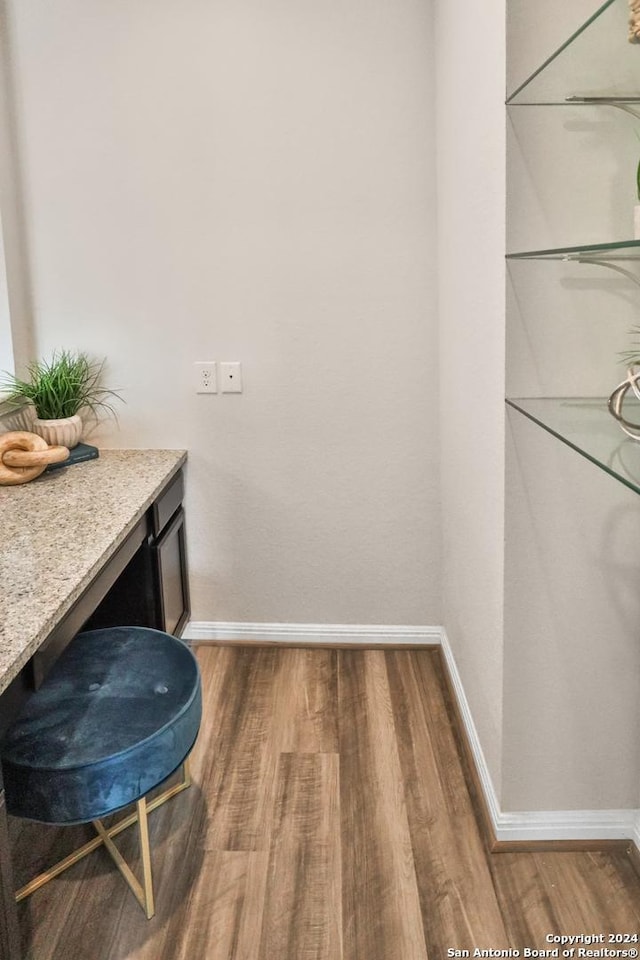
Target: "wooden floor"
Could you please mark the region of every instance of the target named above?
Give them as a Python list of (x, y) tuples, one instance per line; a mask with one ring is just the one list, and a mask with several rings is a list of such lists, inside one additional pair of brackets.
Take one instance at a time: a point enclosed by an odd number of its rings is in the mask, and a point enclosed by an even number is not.
[[(198, 648), (205, 689), (203, 727), (192, 761), (195, 786), (150, 815), (158, 914), (148, 922), (104, 851), (99, 850), (19, 906), (26, 956), (35, 960), (421, 960), (446, 960), (448, 950), (550, 948), (546, 934), (640, 933), (640, 881), (624, 853), (485, 854), (453, 734), (438, 653), (431, 650), (372, 651), (221, 647)], [(71, 849), (86, 828), (47, 829), (11, 821), (20, 874)], [(135, 829), (118, 838), (122, 851), (136, 859)]]

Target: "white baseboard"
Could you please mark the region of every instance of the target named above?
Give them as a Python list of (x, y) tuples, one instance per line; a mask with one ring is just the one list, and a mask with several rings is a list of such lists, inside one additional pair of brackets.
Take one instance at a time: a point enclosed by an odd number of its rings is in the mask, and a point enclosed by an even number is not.
[(440, 627), (379, 625), (287, 623), (255, 623), (207, 621), (190, 621), (183, 634), (184, 639), (200, 642), (247, 641), (291, 644), (297, 641), (307, 644), (360, 644), (368, 646), (383, 645), (440, 645), (442, 632)]
[(636, 814), (632, 837), (634, 844), (640, 854), (640, 809), (636, 813)]
[(502, 812), (452, 650), (445, 629), (438, 626), (418, 626), (289, 623), (253, 623), (210, 621), (190, 621), (182, 637), (197, 642), (251, 642), (321, 644), (376, 646), (381, 645), (417, 646), (440, 645), (451, 681), (486, 802), (496, 840), (503, 841), (599, 840), (620, 839), (633, 841), (640, 852), (640, 810), (579, 810)]
[(627, 840), (635, 842), (634, 832), (636, 827), (637, 811), (633, 809), (622, 810), (596, 810), (542, 811), (507, 813), (501, 813), (496, 830), (496, 839), (500, 841), (521, 840), (528, 841), (547, 840)]
[(503, 841), (603, 840), (614, 839), (632, 840), (640, 849), (640, 810), (631, 809), (613, 810), (578, 810), (502, 812), (500, 806), (461, 679), (446, 632), (441, 629), (441, 642), (443, 653), (479, 778), (496, 840)]
[(462, 718), (467, 740), (470, 747), (493, 827), (494, 833), (501, 815), (498, 799), (473, 718), (454, 656), (445, 629), (441, 629), (441, 646), (445, 662), (456, 698), (459, 711)]

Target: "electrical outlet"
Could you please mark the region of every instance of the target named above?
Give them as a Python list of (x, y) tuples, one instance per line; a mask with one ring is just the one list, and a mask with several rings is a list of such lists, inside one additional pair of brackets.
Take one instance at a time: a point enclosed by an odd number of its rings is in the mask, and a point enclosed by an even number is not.
[(195, 392), (199, 394), (204, 394), (217, 393), (217, 366), (215, 361), (197, 362), (193, 363), (194, 371), (194, 382)]
[(240, 362), (221, 362), (220, 366), (221, 384), (221, 393), (242, 393), (242, 371)]

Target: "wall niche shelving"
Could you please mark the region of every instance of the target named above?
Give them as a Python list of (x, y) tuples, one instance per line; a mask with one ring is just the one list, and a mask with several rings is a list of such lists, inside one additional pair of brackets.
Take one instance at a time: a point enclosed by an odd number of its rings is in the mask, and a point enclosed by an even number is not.
[[(619, 109), (640, 121), (640, 45), (627, 41), (629, 9), (626, 0), (607, 0), (506, 97), (507, 108), (522, 109), (529, 107), (604, 109)], [(508, 397), (506, 404), (634, 491), (640, 494), (640, 444), (624, 435), (607, 410), (607, 397)], [(507, 252), (507, 262), (543, 262), (560, 261), (601, 266), (624, 276), (635, 286), (640, 287), (640, 240), (629, 239), (612, 241), (603, 238), (603, 242)], [(640, 404), (630, 402), (624, 408), (634, 422), (640, 422)]]

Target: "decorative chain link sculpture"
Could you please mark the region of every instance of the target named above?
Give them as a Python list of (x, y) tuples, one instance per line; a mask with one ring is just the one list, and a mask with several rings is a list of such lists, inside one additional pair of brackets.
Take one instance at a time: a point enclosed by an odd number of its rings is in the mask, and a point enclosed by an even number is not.
[(43, 438), (35, 434), (24, 431), (11, 431), (0, 435), (0, 485), (13, 485), (25, 483), (39, 476), (49, 464), (61, 462), (69, 458), (69, 451), (67, 447), (61, 446), (49, 446)]
[(608, 401), (608, 409), (611, 414), (618, 422), (622, 430), (633, 439), (640, 440), (640, 424), (633, 423), (625, 418), (622, 412), (623, 403), (627, 393), (631, 389), (635, 397), (640, 401), (640, 365), (632, 364), (628, 369), (626, 379), (615, 388)]

